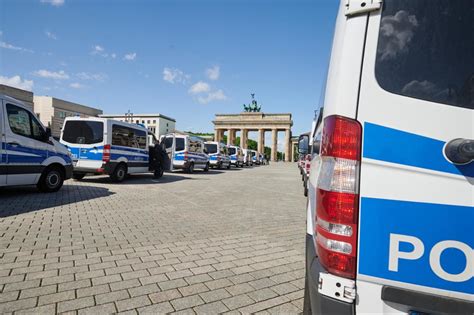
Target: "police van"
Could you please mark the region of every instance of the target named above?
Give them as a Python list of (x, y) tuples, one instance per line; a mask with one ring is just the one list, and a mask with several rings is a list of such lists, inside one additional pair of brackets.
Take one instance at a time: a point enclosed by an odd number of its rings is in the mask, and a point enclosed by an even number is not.
[(74, 165), (73, 178), (80, 181), (87, 173), (98, 174), (106, 174), (110, 176), (113, 181), (120, 182), (124, 180), (128, 174), (141, 173), (149, 172), (149, 158), (147, 129), (140, 125), (132, 124), (111, 119), (94, 117), (89, 118), (71, 117), (67, 117), (64, 122), (61, 134), (60, 142), (66, 146), (71, 153)]
[(252, 153), (250, 149), (242, 149), (244, 157), (244, 162), (246, 166), (253, 166)]
[(21, 102), (5, 95), (0, 95), (0, 136), (1, 140), (0, 157), (0, 187), (9, 186), (36, 185), (41, 192), (57, 192), (62, 186), (64, 181), (72, 176), (72, 162), (68, 150), (62, 145), (51, 137), (51, 130), (44, 127), (34, 114)]
[(170, 170), (177, 169), (181, 169), (191, 174), (197, 168), (201, 169), (205, 172), (208, 172), (210, 166), (209, 155), (205, 153), (205, 142), (203, 138), (196, 136), (186, 134), (174, 133), (164, 135), (160, 138), (160, 142), (166, 151), (171, 162)]
[(231, 164), (231, 160), (228, 154), (228, 149), (226, 145), (222, 143), (214, 141), (205, 142), (205, 151), (209, 156), (210, 166), (215, 168), (220, 169), (224, 167), (230, 170)]
[(315, 120), (307, 213), (306, 275), (304, 313), (331, 314), (474, 314), (474, 111), (474, 2), (470, 0), (401, 0), (365, 1), (345, 0), (340, 3), (325, 89)]
[(243, 153), (241, 148), (237, 146), (228, 146), (228, 152), (231, 160), (231, 164), (237, 167), (244, 167), (244, 158)]

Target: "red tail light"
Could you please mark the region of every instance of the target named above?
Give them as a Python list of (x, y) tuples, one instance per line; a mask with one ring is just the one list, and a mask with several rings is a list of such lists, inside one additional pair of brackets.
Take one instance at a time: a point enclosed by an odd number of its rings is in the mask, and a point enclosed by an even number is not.
[(184, 157), (185, 162), (188, 158), (188, 152), (186, 151), (183, 153)]
[(360, 124), (355, 120), (339, 116), (329, 116), (324, 121), (321, 148), (321, 169), (318, 181), (316, 195), (316, 225), (315, 229), (317, 250), (321, 264), (331, 273), (350, 278), (355, 278), (356, 268), (357, 235), (359, 207), (359, 194), (358, 181), (360, 164), (361, 138), (362, 129)]
[(103, 155), (102, 160), (105, 164), (106, 163), (110, 161), (111, 152), (111, 148), (110, 145), (106, 144), (108, 145), (104, 145), (103, 151)]

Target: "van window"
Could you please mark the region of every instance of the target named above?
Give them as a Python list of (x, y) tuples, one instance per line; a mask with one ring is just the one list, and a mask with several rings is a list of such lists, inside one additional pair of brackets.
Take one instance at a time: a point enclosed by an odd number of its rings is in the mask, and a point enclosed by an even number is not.
[(190, 152), (194, 152), (198, 153), (202, 152), (203, 146), (202, 142), (201, 141), (196, 139), (197, 138), (191, 138), (190, 136), (189, 141), (189, 150)]
[(129, 128), (117, 125), (113, 125), (112, 128), (112, 145), (124, 146), (129, 147), (134, 147), (134, 135), (133, 131)]
[(238, 152), (236, 152), (236, 148), (232, 147), (230, 147), (229, 150), (229, 155), (234, 155)]
[(217, 146), (216, 144), (212, 144), (208, 143), (209, 144), (205, 144), (205, 147), (208, 153), (211, 154), (217, 153)]
[(41, 125), (37, 120), (31, 113), (24, 109), (20, 107), (10, 104), (6, 104), (9, 125), (12, 132), (19, 135), (26, 137), (32, 138), (40, 141), (44, 139), (45, 131)]
[(473, 36), (474, 30), (474, 19), (473, 0), (386, 0), (383, 7), (378, 43), (375, 73), (378, 82), (381, 87), (389, 92), (428, 101), (441, 103), (470, 109), (474, 109), (474, 44)]
[(183, 138), (176, 138), (176, 146), (175, 151), (184, 151), (185, 149), (185, 139)]
[(71, 120), (66, 122), (64, 127), (62, 139), (68, 143), (81, 144), (90, 144), (101, 143), (103, 140), (103, 123), (98, 121), (87, 121)]

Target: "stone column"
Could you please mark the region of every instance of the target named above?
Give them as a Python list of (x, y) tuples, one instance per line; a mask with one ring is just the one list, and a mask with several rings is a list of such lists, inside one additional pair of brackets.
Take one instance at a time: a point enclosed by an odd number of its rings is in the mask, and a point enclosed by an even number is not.
[(285, 162), (290, 162), (291, 160), (291, 153), (290, 149), (291, 143), (291, 130), (289, 129), (288, 128), (285, 132)]
[(219, 142), (221, 141), (220, 135), (221, 135), (220, 129), (215, 129), (214, 136), (214, 141)]
[(265, 136), (265, 130), (263, 129), (259, 129), (258, 146), (258, 151), (260, 154), (264, 154), (264, 150)]
[(230, 145), (234, 145), (235, 139), (235, 134), (236, 130), (234, 129), (228, 129), (227, 144)]
[(278, 140), (278, 130), (276, 129), (272, 129), (272, 139), (271, 156), (271, 161), (277, 161)]
[(293, 142), (291, 142), (291, 153), (290, 162), (294, 162), (295, 152), (296, 154), (295, 150), (295, 146)]
[(247, 129), (241, 129), (240, 143), (240, 147), (243, 149), (247, 149), (247, 145), (248, 131)]

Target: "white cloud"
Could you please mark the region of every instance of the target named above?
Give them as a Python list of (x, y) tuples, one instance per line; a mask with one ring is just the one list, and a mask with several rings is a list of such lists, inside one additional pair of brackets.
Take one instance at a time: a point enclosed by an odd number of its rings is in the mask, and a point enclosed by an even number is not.
[(219, 79), (220, 73), (220, 67), (216, 65), (211, 68), (206, 69), (206, 73), (207, 77), (211, 80), (215, 80)]
[(93, 49), (90, 54), (93, 55), (98, 55), (106, 58), (107, 56), (108, 58), (109, 54), (105, 52), (105, 48), (104, 47), (99, 45), (95, 45), (94, 47), (93, 45)]
[(190, 79), (190, 75), (186, 74), (182, 71), (178, 69), (174, 68), (169, 68), (165, 67), (163, 71), (163, 80), (164, 80), (172, 84), (176, 83), (180, 83), (184, 84)]
[(49, 4), (53, 6), (57, 6), (58, 7), (64, 5), (65, 1), (66, 0), (40, 0), (40, 2), (45, 4)]
[(198, 82), (192, 85), (188, 91), (190, 94), (194, 94), (205, 93), (210, 91), (210, 86), (208, 83), (201, 81)]
[(101, 46), (99, 45), (95, 45), (97, 46), (94, 46), (94, 50), (98, 52), (103, 52), (104, 50), (105, 49)]
[(73, 83), (72, 83), (69, 85), (71, 88), (78, 89), (84, 88), (85, 86), (79, 83), (75, 82)]
[(9, 78), (4, 76), (0, 76), (0, 84), (2, 84), (30, 91), (32, 90), (34, 84), (32, 80), (22, 80), (20, 76), (16, 75)]
[(124, 58), (124, 60), (132, 61), (136, 59), (136, 55), (138, 55), (134, 52), (135, 53), (130, 53), (125, 55)]
[(107, 79), (108, 77), (106, 74), (102, 73), (93, 73), (81, 72), (76, 74), (76, 75), (79, 79), (86, 80), (99, 81), (103, 81)]
[(49, 38), (55, 40), (57, 40), (57, 36), (53, 33), (49, 31), (45, 31), (45, 35)]
[(4, 35), (3, 34), (3, 31), (0, 31), (0, 36)]
[(418, 26), (418, 22), (415, 15), (409, 15), (408, 12), (402, 10), (391, 16), (386, 16), (382, 18), (380, 30), (380, 43), (378, 47), (378, 54), (380, 54), (382, 60), (388, 60), (397, 57), (397, 55), (408, 52), (409, 48), (409, 44), (414, 36), (415, 30)]
[(69, 75), (62, 70), (58, 71), (59, 72), (50, 71), (42, 69), (42, 70), (35, 71), (34, 74), (35, 75), (39, 77), (57, 80), (65, 80), (69, 79)]
[(227, 99), (227, 97), (224, 92), (220, 89), (215, 91), (214, 91), (207, 94), (208, 95), (204, 97), (202, 96), (198, 97), (198, 102), (202, 104), (206, 104), (211, 102), (214, 101), (222, 101)]
[(12, 45), (12, 44), (7, 43), (3, 41), (0, 41), (0, 48), (8, 49), (18, 51), (33, 53), (33, 51), (29, 49), (24, 48)]
[(112, 53), (111, 56), (114, 60), (116, 58), (116, 54), (114, 53)]

